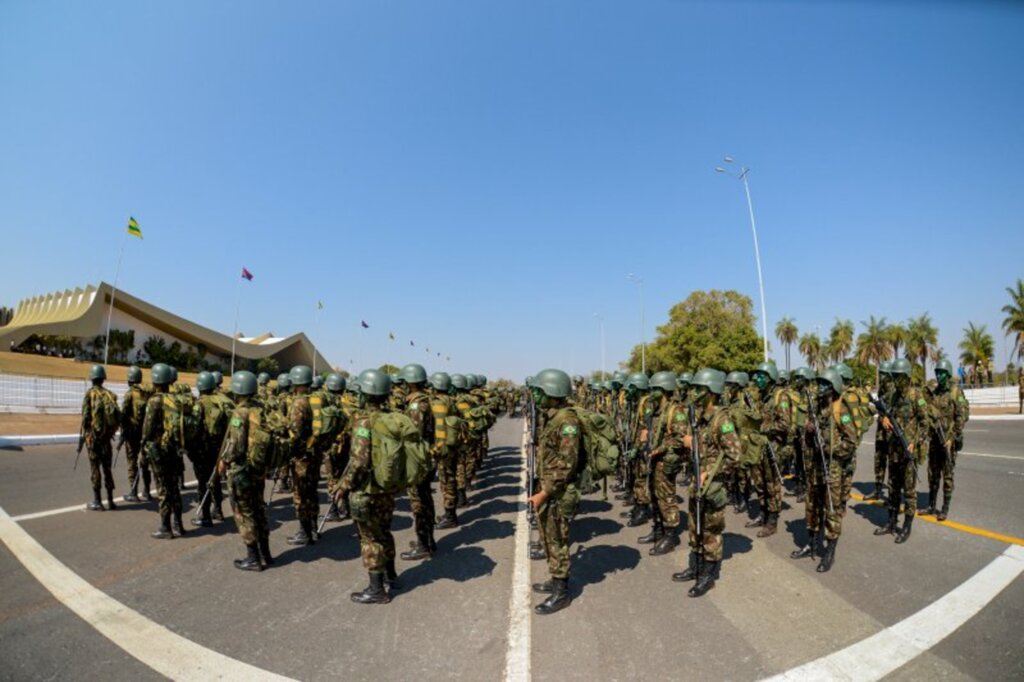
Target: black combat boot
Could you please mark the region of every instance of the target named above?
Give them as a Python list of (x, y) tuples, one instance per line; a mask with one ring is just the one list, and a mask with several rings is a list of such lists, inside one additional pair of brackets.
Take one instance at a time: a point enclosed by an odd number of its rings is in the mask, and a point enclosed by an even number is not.
[(417, 561), (431, 558), (432, 554), (430, 547), (430, 540), (426, 531), (421, 531), (417, 533), (417, 539), (412, 543), (409, 551), (403, 552), (400, 555), (403, 560), (410, 561)]
[(660, 556), (672, 552), (679, 543), (679, 539), (674, 532), (664, 532), (655, 544), (649, 551), (649, 555), (654, 556)]
[(369, 586), (362, 591), (351, 593), (350, 597), (352, 602), (363, 604), (386, 604), (390, 602), (390, 598), (384, 587), (384, 574), (379, 572), (369, 572)]
[(769, 512), (762, 528), (756, 535), (759, 537), (767, 537), (773, 535), (777, 532), (778, 520), (779, 513), (775, 512), (776, 513)]
[(890, 508), (889, 513), (888, 520), (885, 526), (874, 529), (874, 535), (878, 536), (888, 534), (893, 534), (896, 532), (897, 518), (897, 513)]
[(914, 516), (910, 515), (905, 515), (904, 526), (900, 529), (894, 541), (899, 544), (905, 543), (909, 538), (911, 534), (913, 519), (914, 521)]
[(539, 615), (548, 615), (561, 610), (569, 606), (572, 600), (568, 588), (568, 579), (552, 578), (552, 589), (547, 599), (533, 609)]
[(829, 541), (819, 564), (816, 568), (816, 571), (820, 573), (828, 572), (834, 564), (836, 547), (839, 539), (837, 538)]
[(246, 545), (247, 557), (240, 559), (235, 559), (233, 563), (235, 567), (241, 570), (258, 572), (263, 570), (260, 559), (256, 543)]
[(435, 527), (437, 529), (448, 529), (457, 527), (459, 524), (455, 509), (446, 509), (443, 516), (438, 521)]
[(865, 499), (867, 501), (882, 500), (883, 496), (884, 485), (881, 481), (876, 481), (872, 493), (866, 496)]
[(224, 522), (224, 517), (221, 504), (217, 503), (212, 507), (211, 512), (211, 520)]
[(651, 513), (649, 505), (641, 505), (639, 504), (633, 508), (632, 513), (627, 524), (628, 527), (636, 527), (642, 525), (651, 519)]
[(809, 539), (807, 544), (794, 551), (790, 555), (792, 559), (797, 559), (816, 556), (818, 551), (817, 541), (818, 531), (809, 532)]
[[(620, 493), (625, 491), (625, 485), (621, 480), (617, 480), (609, 489), (614, 493)], [(621, 498), (616, 497), (617, 500)]]
[(951, 499), (951, 495), (949, 496), (944, 495), (943, 503), (941, 509), (937, 515), (937, 520), (941, 521), (945, 521), (948, 516)]
[(182, 512), (180, 509), (174, 511), (173, 516), (173, 530), (183, 537), (187, 533), (184, 525), (182, 521)]
[(386, 563), (386, 571), (385, 575), (388, 588), (392, 590), (398, 590), (401, 586), (398, 580), (398, 575), (396, 570), (395, 559), (389, 559)]
[(688, 567), (682, 571), (672, 574), (671, 579), (676, 582), (683, 582), (695, 580), (699, 572), (699, 558), (696, 552), (691, 551), (689, 554)]
[(114, 494), (112, 488), (108, 488), (107, 491), (108, 509), (116, 511), (117, 507), (114, 501)]
[(303, 520), (300, 524), (300, 528), (293, 535), (288, 537), (286, 541), (289, 545), (298, 546), (304, 546), (312, 543), (312, 540), (307, 531), (307, 523)]
[(151, 475), (148, 470), (143, 470), (143, 484), (144, 488), (142, 497), (146, 502), (155, 501), (151, 491), (151, 484), (152, 482)]
[(161, 523), (159, 528), (155, 531), (151, 533), (151, 537), (158, 539), (169, 539), (173, 538), (170, 526), (170, 513), (161, 514)]
[(337, 506), (337, 510), (339, 521), (343, 521), (351, 518), (351, 515), (347, 498), (340, 502)]
[(138, 491), (138, 474), (133, 481), (129, 493), (124, 496), (124, 502), (139, 502)]
[(542, 583), (534, 583), (531, 589), (535, 592), (543, 594), (553, 594), (555, 587), (554, 579), (550, 578)]
[(737, 497), (737, 502), (733, 510), (737, 513), (742, 513), (747, 510), (749, 502), (749, 492), (745, 490), (739, 490)]
[(332, 505), (328, 510), (326, 514), (319, 518), (324, 522), (339, 522), (342, 520), (338, 512), (338, 505)]
[(315, 544), (319, 538), (316, 532), (316, 520), (315, 516), (312, 518), (307, 518), (303, 525), (305, 529), (306, 534), (309, 539), (309, 544)]
[(464, 488), (458, 488), (456, 492), (456, 508), (463, 508), (467, 506), (467, 499), (466, 494)]
[(537, 541), (530, 542), (529, 556), (531, 560), (543, 560), (547, 558), (546, 551), (541, 542)]
[(92, 502), (88, 504), (87, 508), (92, 511), (103, 511), (105, 510), (102, 504), (101, 497), (101, 488), (94, 488), (94, 498)]
[(937, 488), (929, 488), (928, 500), (928, 507), (921, 513), (928, 515), (936, 515), (937, 511), (936, 506), (936, 502), (938, 490)]
[(757, 517), (745, 523), (744, 525), (746, 528), (750, 528), (761, 527), (765, 525), (766, 521), (766, 512), (762, 511)]
[(702, 596), (714, 587), (718, 573), (718, 566), (719, 562), (709, 561), (705, 561), (700, 568), (696, 584), (688, 590), (688, 596), (696, 598)]
[(274, 564), (274, 559), (271, 554), (269, 544), (269, 532), (268, 532), (261, 535), (258, 545), (260, 554), (262, 557), (263, 563), (269, 566)]
[(637, 540), (638, 544), (653, 544), (658, 542), (664, 535), (664, 529), (660, 519), (655, 519), (652, 525), (651, 531), (646, 535), (642, 536)]

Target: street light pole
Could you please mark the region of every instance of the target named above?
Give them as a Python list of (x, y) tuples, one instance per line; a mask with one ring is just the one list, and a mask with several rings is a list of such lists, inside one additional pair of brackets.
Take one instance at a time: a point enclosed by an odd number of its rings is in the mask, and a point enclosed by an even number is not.
[[(768, 333), (765, 297), (761, 262), (759, 250), (759, 244), (751, 196), (747, 176), (750, 169), (742, 166), (738, 177), (742, 180), (746, 196), (753, 237), (759, 286), (763, 336), (763, 346), (764, 360), (768, 362)], [(723, 167), (716, 167), (715, 171), (729, 174)], [(727, 163), (733, 163), (733, 159), (727, 155), (723, 160)]]
[(631, 273), (626, 276), (628, 280), (639, 286), (640, 294), (640, 315), (641, 337), (642, 361), (642, 373), (646, 374), (646, 351), (645, 328), (645, 314), (643, 278)]

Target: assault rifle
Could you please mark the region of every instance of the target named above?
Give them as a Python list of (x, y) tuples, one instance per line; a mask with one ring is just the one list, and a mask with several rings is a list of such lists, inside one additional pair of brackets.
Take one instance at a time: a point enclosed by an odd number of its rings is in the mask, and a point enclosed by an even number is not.
[(652, 410), (651, 414), (647, 416), (645, 420), (646, 436), (642, 452), (637, 455), (643, 456), (647, 464), (646, 481), (646, 486), (650, 500), (652, 516), (660, 515), (658, 506), (655, 499), (654, 482), (654, 462), (651, 457), (654, 426), (654, 416)]
[(85, 436), (84, 423), (80, 429), (78, 443), (76, 451), (76, 457), (75, 462), (73, 467), (73, 471), (77, 471), (77, 466), (83, 447), (85, 443)]
[[(527, 450), (527, 498), (532, 497), (535, 491), (536, 483), (536, 427), (537, 415), (536, 404), (531, 395), (528, 399), (528, 414), (529, 440)], [(529, 559), (531, 545), (533, 545), (532, 536), (533, 529), (536, 524), (536, 511), (528, 500), (527, 509), (528, 532), (532, 541), (527, 543), (527, 551)]]
[[(915, 476), (916, 481), (917, 461), (910, 449), (909, 445), (904, 432), (893, 416), (889, 407), (880, 395), (869, 397), (872, 403), (882, 417), (888, 420), (891, 426), (891, 432), (895, 436), (898, 445), (905, 459), (914, 466)], [(945, 442), (943, 438), (943, 448)]]
[(831, 479), (829, 462), (826, 458), (824, 444), (822, 439), (820, 425), (817, 410), (817, 399), (809, 387), (807, 390), (808, 406), (808, 411), (813, 421), (813, 432), (816, 449), (819, 455), (821, 462), (823, 480), (826, 494), (828, 513), (834, 513), (834, 507), (831, 492)]
[(112, 469), (116, 468), (117, 463), (119, 454), (125, 443), (125, 439), (124, 432), (120, 431), (112, 465)]
[(700, 442), (694, 406), (690, 404), (687, 408), (692, 441), (691, 452), (691, 463), (695, 494), (694, 495), (695, 517), (692, 521), (695, 529), (696, 546), (698, 561), (697, 567), (699, 571), (704, 561), (703, 540), (702, 508), (701, 463)]
[[(770, 440), (766, 437), (766, 443), (762, 453), (768, 458), (779, 481), (780, 486), (784, 486), (784, 481), (778, 463), (778, 458)], [(748, 409), (754, 409), (749, 395), (745, 391), (741, 391)]]

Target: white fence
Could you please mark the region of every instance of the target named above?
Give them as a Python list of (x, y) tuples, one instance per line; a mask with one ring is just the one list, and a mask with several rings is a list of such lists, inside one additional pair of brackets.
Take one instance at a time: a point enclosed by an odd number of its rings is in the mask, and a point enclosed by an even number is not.
[(967, 399), (971, 405), (986, 406), (1018, 406), (1018, 388), (1015, 384), (1008, 386), (999, 386), (983, 388), (965, 388), (964, 392)]
[[(61, 379), (0, 373), (0, 413), (30, 413), (75, 414), (80, 413), (83, 397), (90, 384), (88, 380)], [(127, 383), (105, 382), (104, 386), (114, 392), (118, 397), (119, 402), (128, 388)]]

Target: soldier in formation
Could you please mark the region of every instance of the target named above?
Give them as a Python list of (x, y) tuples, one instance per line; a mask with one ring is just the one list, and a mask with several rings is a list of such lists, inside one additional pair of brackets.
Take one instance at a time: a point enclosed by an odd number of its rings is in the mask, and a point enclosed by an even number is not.
[(79, 441), (77, 449), (79, 456), (84, 445), (87, 449), (90, 468), (90, 479), (93, 492), (93, 499), (88, 506), (88, 510), (99, 511), (104, 510), (101, 498), (102, 486), (106, 485), (108, 509), (116, 509), (113, 494), (115, 487), (112, 471), (112, 439), (120, 426), (122, 417), (114, 394), (103, 386), (106, 379), (106, 372), (103, 366), (95, 365), (90, 369), (89, 378), (92, 384), (83, 398)]

